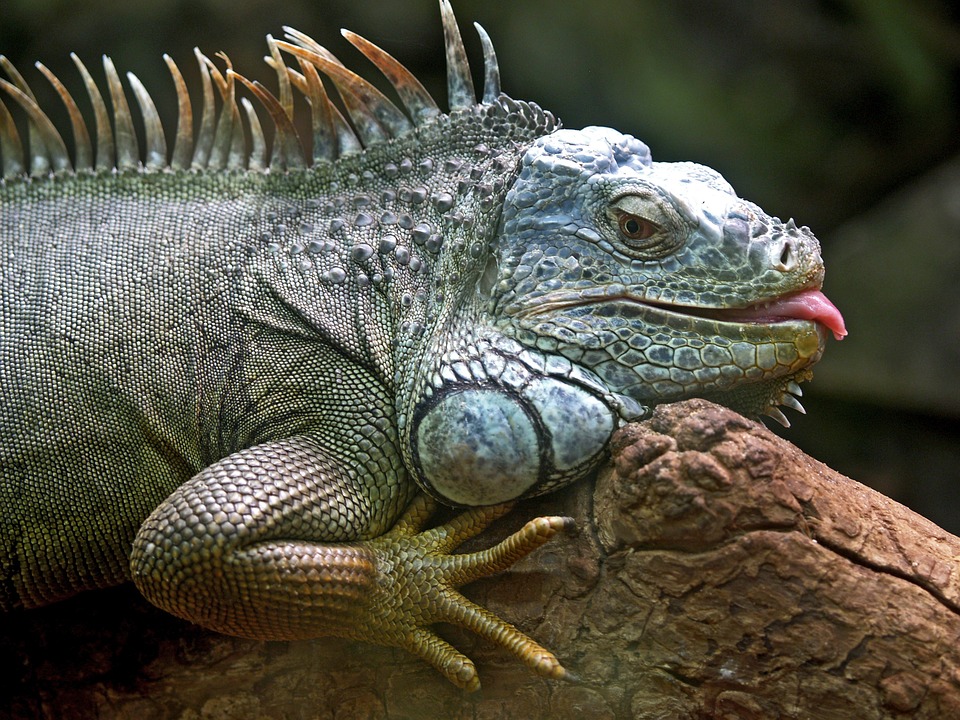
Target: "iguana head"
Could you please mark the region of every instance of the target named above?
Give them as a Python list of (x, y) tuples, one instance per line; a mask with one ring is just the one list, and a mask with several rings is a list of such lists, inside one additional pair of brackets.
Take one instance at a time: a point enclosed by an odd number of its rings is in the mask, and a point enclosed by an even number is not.
[(564, 356), (596, 373), (613, 392), (626, 395), (647, 406), (694, 396), (709, 397), (748, 414), (766, 413), (784, 421), (777, 404), (799, 407), (793, 395), (821, 355), (829, 332), (840, 338), (846, 333), (841, 315), (820, 291), (824, 273), (818, 242), (809, 229), (769, 216), (754, 204), (741, 199), (716, 171), (694, 163), (653, 163), (646, 144), (609, 128), (591, 127), (580, 130), (559, 130), (533, 143), (521, 160), (519, 175), (505, 199), (494, 265), (487, 269), (485, 289), (498, 330), (527, 345)]

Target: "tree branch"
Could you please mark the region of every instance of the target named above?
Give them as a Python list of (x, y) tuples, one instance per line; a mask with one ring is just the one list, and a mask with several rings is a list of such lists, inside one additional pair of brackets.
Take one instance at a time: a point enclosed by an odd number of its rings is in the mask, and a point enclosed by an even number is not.
[(146, 605), (130, 589), (97, 593), (6, 621), (0, 652), (16, 660), (4, 674), (17, 682), (4, 701), (16, 713), (113, 717), (314, 717), (655, 718), (960, 718), (960, 540), (889, 499), (827, 468), (759, 425), (703, 400), (660, 407), (650, 421), (620, 430), (612, 444), (612, 463), (595, 480), (525, 505), (470, 543), (470, 548), (487, 547), (536, 514), (572, 514), (581, 526), (577, 535), (553, 541), (502, 576), (474, 583), (465, 594), (511, 621), (555, 652), (580, 681), (551, 684), (534, 676), (501, 651), (454, 627), (444, 634), (478, 663), (484, 690), (465, 697), (423, 663), (399, 651), (334, 640), (290, 643), (261, 643), (227, 638), (181, 623)]

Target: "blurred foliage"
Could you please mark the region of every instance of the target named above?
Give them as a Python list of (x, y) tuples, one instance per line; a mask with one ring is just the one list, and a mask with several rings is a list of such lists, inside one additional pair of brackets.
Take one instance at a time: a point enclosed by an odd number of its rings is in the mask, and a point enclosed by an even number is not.
[[(453, 0), (478, 77), (480, 68), (479, 44), (469, 22), (479, 20), (495, 40), (507, 93), (536, 102), (558, 114), (567, 126), (609, 125), (644, 139), (658, 160), (691, 160), (714, 166), (745, 196), (771, 212), (813, 227), (829, 260), (843, 223), (851, 223), (893, 191), (959, 155), (960, 143), (960, 10), (949, 0), (523, 0)], [(76, 51), (94, 71), (101, 52), (110, 54), (121, 70), (133, 70), (151, 91), (172, 131), (175, 115), (174, 90), (160, 55), (170, 52), (190, 81), (197, 78), (191, 49), (197, 44), (210, 56), (226, 50), (238, 71), (273, 85), (272, 72), (262, 63), (264, 34), (282, 35), (284, 24), (305, 31), (372, 80), (377, 74), (336, 32), (342, 26), (358, 31), (405, 62), (441, 101), (445, 96), (442, 36), (436, 0), (47, 0), (0, 0), (0, 48), (25, 74), (47, 109), (60, 104), (31, 64), (42, 59), (85, 102), (69, 52)], [(786, 436), (839, 469), (905, 499), (956, 533), (960, 527), (960, 409), (925, 408), (888, 392), (845, 398), (841, 379), (819, 394), (815, 382), (809, 387), (811, 414)], [(923, 237), (909, 233), (909, 221), (904, 221), (906, 251), (891, 254), (903, 276), (918, 274), (929, 259)], [(847, 253), (843, 272), (828, 270), (827, 293), (859, 273), (855, 254)], [(875, 333), (899, 333), (905, 338), (900, 353), (910, 353), (910, 327), (886, 327), (882, 316)], [(880, 294), (888, 290), (870, 276), (857, 277), (857, 287)], [(960, 304), (955, 288), (930, 288), (931, 297), (953, 298), (952, 313)], [(846, 363), (842, 344), (829, 347), (825, 363)], [(858, 252), (870, 253), (869, 243), (859, 241)], [(909, 366), (892, 358), (892, 368)]]

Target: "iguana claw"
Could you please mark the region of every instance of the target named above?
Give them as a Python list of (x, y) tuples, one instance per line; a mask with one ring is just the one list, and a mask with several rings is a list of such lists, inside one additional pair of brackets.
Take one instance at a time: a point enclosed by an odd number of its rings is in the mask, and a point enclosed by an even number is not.
[(552, 653), (491, 612), (473, 603), (457, 591), (456, 587), (507, 568), (549, 540), (559, 532), (573, 528), (574, 520), (566, 517), (538, 517), (490, 549), (464, 554), (449, 554), (453, 549), (480, 532), (511, 509), (511, 504), (471, 509), (443, 525), (420, 532), (435, 508), (435, 503), (424, 495), (415, 500), (390, 532), (378, 538), (361, 543), (376, 557), (379, 581), (369, 608), (371, 619), (358, 638), (403, 648), (423, 658), (456, 685), (470, 691), (479, 689), (480, 683), (474, 663), (427, 627), (438, 622), (446, 622), (466, 628), (506, 649), (541, 676), (557, 679), (565, 677), (567, 672)]

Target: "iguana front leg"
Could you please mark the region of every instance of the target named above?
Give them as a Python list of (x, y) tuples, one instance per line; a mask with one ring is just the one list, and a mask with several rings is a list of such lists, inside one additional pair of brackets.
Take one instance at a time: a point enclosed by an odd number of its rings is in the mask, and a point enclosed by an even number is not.
[(471, 554), (451, 555), (450, 551), (510, 509), (507, 505), (473, 509), (440, 527), (419, 532), (434, 508), (433, 502), (422, 497), (414, 501), (392, 529), (376, 538), (375, 505), (353, 473), (344, 469), (312, 437), (297, 437), (237, 452), (210, 466), (175, 491), (144, 523), (135, 541), (131, 561), (133, 580), (148, 600), (175, 615), (223, 633), (259, 639), (301, 639), (331, 635), (402, 647), (424, 658), (457, 685), (472, 691), (480, 686), (474, 664), (428, 628), (437, 621), (461, 625), (507, 649), (541, 675), (558, 678), (566, 672), (551, 653), (496, 616), (463, 597), (455, 587), (503, 569), (573, 524), (569, 518), (538, 518), (493, 548)]

